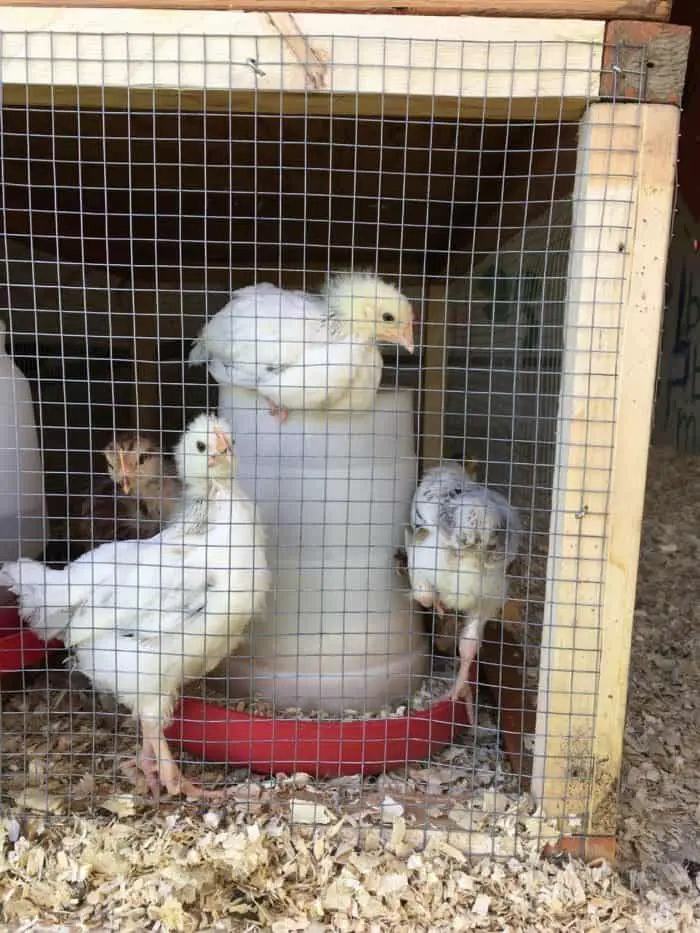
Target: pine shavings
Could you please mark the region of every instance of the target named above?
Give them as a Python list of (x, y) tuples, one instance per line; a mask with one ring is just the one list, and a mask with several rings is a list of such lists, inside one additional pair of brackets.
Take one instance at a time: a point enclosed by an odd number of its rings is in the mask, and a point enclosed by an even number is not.
[[(546, 933), (565, 930), (641, 932), (666, 929), (691, 933), (700, 917), (689, 903), (658, 894), (637, 899), (605, 863), (592, 868), (573, 861), (562, 867), (536, 859), (537, 844), (523, 849), (523, 857), (470, 859), (446, 831), (419, 835), (403, 817), (395, 817), (391, 828), (381, 826), (382, 797), (377, 799), (376, 831), (366, 833), (360, 848), (353, 822), (341, 820), (323, 825), (299, 825), (271, 810), (263, 819), (241, 825), (235, 813), (229, 813), (213, 830), (192, 808), (181, 807), (172, 816), (156, 809), (117, 821), (112, 816), (73, 817), (47, 823), (34, 844), (21, 836), (11, 843), (6, 820), (3, 840), (4, 868), (0, 875), (4, 922), (19, 923), (42, 917), (40, 930), (67, 923), (70, 930), (114, 929), (113, 923), (126, 933), (147, 930), (177, 931), (254, 930), (296, 931), (313, 929), (430, 931), (441, 929), (537, 930)], [(527, 801), (492, 811), (482, 799), (482, 821), (504, 820), (528, 809)]]

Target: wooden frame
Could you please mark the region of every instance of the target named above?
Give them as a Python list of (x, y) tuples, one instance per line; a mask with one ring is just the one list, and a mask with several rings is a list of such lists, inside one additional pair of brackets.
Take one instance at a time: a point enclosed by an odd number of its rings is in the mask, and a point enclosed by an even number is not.
[(533, 788), (549, 814), (561, 817), (564, 829), (605, 836), (615, 833), (615, 800), (621, 764), (636, 578), (658, 347), (664, 299), (664, 280), (675, 186), (674, 177), (680, 111), (672, 105), (594, 103), (582, 119), (576, 182), (565, 328), (565, 342), (552, 513), (533, 778)]
[(91, 0), (87, 3), (72, 2), (48, 2), (40, 3), (35, 0), (12, 0), (14, 6), (109, 7), (220, 10), (241, 10), (261, 12), (298, 12), (370, 14), (388, 13), (413, 15), (535, 17), (583, 19), (629, 19), (666, 21), (670, 16), (672, 0), (562, 0), (555, 4), (548, 0)]
[[(317, 114), (348, 113), (502, 119), (579, 119), (587, 99), (598, 96), (605, 25), (597, 21), (423, 17), (402, 17), (304, 13), (280, 20), (262, 13), (232, 12), (62, 9), (14, 6), (3, 8), (3, 39), (0, 62), (4, 102), (94, 107), (169, 108)], [(463, 61), (462, 40), (470, 42), (469, 62)], [(298, 32), (289, 37), (290, 19)]]

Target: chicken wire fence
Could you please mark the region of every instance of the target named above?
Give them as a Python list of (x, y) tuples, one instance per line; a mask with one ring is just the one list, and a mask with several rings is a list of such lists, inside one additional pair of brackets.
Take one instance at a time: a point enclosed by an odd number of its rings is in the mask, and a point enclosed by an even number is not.
[[(565, 108), (569, 83), (599, 76), (601, 49), (567, 42), (563, 65), (546, 70), (546, 43), (498, 44), (439, 41), (401, 63), (404, 97), (381, 95), (408, 40), (372, 39), (371, 64), (379, 91), (368, 105), (360, 89), (313, 88), (265, 95), (254, 83), (289, 62), (284, 37), (243, 59), (238, 46), (259, 47), (260, 38), (3, 33), (1, 308), (9, 354), (30, 385), (40, 463), (16, 455), (19, 375), (8, 374), (3, 394), (7, 421), (2, 558), (32, 557), (43, 564), (4, 564), (4, 583), (18, 589), (26, 625), (21, 637), (12, 594), (6, 589), (1, 768), (3, 798), (20, 807), (114, 807), (129, 794), (147, 804), (149, 791), (223, 791), (226, 804), (254, 815), (264, 803), (292, 807), (293, 819), (322, 824), (341, 811), (356, 826), (402, 824), (407, 833), (439, 828), (468, 837), (470, 852), (516, 852), (553, 836), (529, 793), (533, 760), (548, 754), (547, 718), (535, 715), (552, 673), (539, 663), (543, 624), (558, 617), (549, 547), (555, 469), (568, 432), (559, 384), (594, 339), (566, 323), (567, 293), (577, 269), (571, 235), (581, 145), (579, 119)], [(523, 117), (507, 91), (520, 55), (528, 59), (535, 100), (541, 84), (558, 76), (558, 97), (548, 90), (547, 118)], [(484, 83), (483, 112), (442, 114), (444, 50), (462, 78)], [(312, 63), (336, 76), (368, 67), (360, 37), (325, 40), (332, 53)], [(582, 578), (603, 572), (605, 520), (594, 552), (581, 550)], [(222, 59), (250, 72), (253, 90), (233, 93)], [(606, 330), (619, 332), (621, 305), (600, 300)], [(577, 717), (572, 700), (572, 736), (593, 732), (592, 715)], [(499, 116), (486, 107), (493, 85), (505, 90)], [(613, 447), (594, 451), (599, 469), (609, 471)], [(47, 654), (26, 630), (59, 639)], [(631, 223), (632, 197), (622, 206), (621, 241)], [(30, 521), (44, 485), (44, 521)], [(164, 763), (163, 727), (177, 762)], [(594, 272), (579, 290), (604, 291)], [(266, 529), (264, 555), (254, 540), (254, 527)], [(411, 88), (427, 90), (413, 109)]]

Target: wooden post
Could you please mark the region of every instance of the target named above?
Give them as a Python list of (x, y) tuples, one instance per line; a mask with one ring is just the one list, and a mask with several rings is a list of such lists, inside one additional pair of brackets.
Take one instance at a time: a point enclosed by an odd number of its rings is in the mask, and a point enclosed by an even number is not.
[(422, 391), (420, 428), (421, 446), (420, 454), (423, 470), (437, 464), (444, 453), (444, 413), (446, 406), (447, 371), (448, 309), (446, 281), (444, 279), (429, 284), (427, 300), (425, 304), (423, 331), (423, 371), (424, 375)]
[(614, 98), (618, 103), (624, 100), (637, 101), (642, 99), (647, 103), (672, 103), (680, 106), (684, 88), (690, 47), (691, 29), (686, 26), (622, 20), (606, 23), (605, 40), (600, 89), (600, 96)]
[(158, 323), (156, 314), (140, 314), (137, 311), (135, 319), (134, 358), (134, 400), (135, 408), (133, 422), (134, 429), (158, 432), (162, 430), (161, 417), (160, 379), (158, 337)]
[(614, 834), (617, 784), (620, 770), (644, 488), (673, 199), (679, 111), (672, 105), (594, 103), (582, 119), (575, 186), (561, 393), (545, 604), (533, 785), (547, 814), (561, 818), (562, 829), (595, 834)]

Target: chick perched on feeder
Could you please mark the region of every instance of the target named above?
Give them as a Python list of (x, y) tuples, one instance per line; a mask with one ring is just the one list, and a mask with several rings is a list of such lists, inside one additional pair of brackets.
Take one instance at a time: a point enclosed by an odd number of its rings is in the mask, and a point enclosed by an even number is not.
[(92, 494), (84, 497), (80, 504), (78, 516), (70, 522), (70, 556), (72, 560), (102, 543), (118, 540), (146, 539), (158, 534), (174, 513), (180, 502), (183, 493), (173, 456), (161, 453), (155, 439), (149, 435), (132, 432), (122, 432), (104, 448), (103, 454), (107, 463), (107, 475), (96, 478)]
[(340, 273), (328, 279), (320, 295), (278, 288), (266, 282), (234, 291), (231, 301), (210, 320), (193, 344), (189, 357), (190, 365), (206, 364), (212, 377), (222, 386), (235, 386), (253, 390), (266, 400), (271, 414), (284, 422), (291, 411), (331, 410), (348, 412), (372, 409), (381, 380), (383, 363), (377, 344), (394, 344), (414, 353), (413, 313), (410, 302), (397, 288), (371, 273)]

